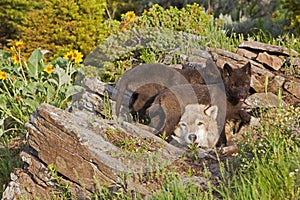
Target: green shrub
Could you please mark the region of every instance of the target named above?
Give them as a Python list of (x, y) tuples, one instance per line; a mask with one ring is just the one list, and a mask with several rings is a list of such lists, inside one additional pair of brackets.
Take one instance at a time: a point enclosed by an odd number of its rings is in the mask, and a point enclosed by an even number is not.
[(296, 31), (296, 33), (300, 35), (300, 2), (297, 0), (281, 0), (279, 1), (283, 9), (285, 9), (286, 13), (286, 19), (290, 22), (289, 26), (286, 26), (285, 29), (292, 29)]
[(83, 89), (80, 86), (74, 85), (75, 75), (79, 73), (80, 62), (82, 62), (82, 54), (77, 51), (73, 51), (66, 54), (65, 58), (60, 57), (48, 63), (44, 62), (44, 52), (39, 49), (34, 50), (28, 60), (24, 58), (22, 50), (24, 47), (23, 41), (20, 41), (15, 43), (10, 52), (0, 51), (0, 114), (2, 122), (0, 132), (0, 136), (13, 132), (18, 131), (22, 132), (24, 124), (28, 121), (29, 117), (41, 103), (48, 103), (61, 108), (67, 108), (71, 95)]
[(33, 8), (36, 3), (35, 1), (19, 0), (1, 0), (0, 3), (0, 48), (2, 43), (3, 47), (7, 44), (7, 40), (10, 39), (17, 39), (19, 35), (18, 34), (18, 26), (22, 21), (22, 20), (26, 14), (26, 12)]
[(207, 35), (208, 33), (207, 27), (211, 25), (213, 21), (213, 16), (207, 15), (202, 7), (197, 4), (188, 5), (184, 8), (180, 9), (171, 6), (169, 9), (165, 9), (157, 4), (156, 4), (147, 11), (145, 10), (142, 16), (136, 18), (128, 27), (137, 27), (141, 29), (144, 28), (155, 27), (159, 27), (176, 31), (183, 31), (187, 33), (198, 35)]
[(51, 55), (61, 55), (73, 49), (76, 49), (86, 55), (102, 41), (107, 37), (107, 28), (103, 22), (104, 18), (106, 1), (104, 0), (99, 1), (95, 0), (90, 1), (78, 0), (79, 1), (71, 0), (62, 1), (56, 0), (42, 1), (39, 6), (26, 13), (26, 14), (18, 28), (22, 39), (27, 43), (27, 52), (31, 52), (38, 47), (49, 50)]
[[(136, 16), (132, 11), (122, 15), (122, 20), (119, 26), (120, 29), (118, 33), (110, 37), (104, 42), (86, 59), (86, 63), (101, 68), (100, 72), (102, 77), (101, 79), (105, 81), (114, 82), (127, 70), (134, 66), (144, 63), (155, 62), (167, 64), (182, 63), (178, 55), (190, 55), (193, 49), (199, 49), (203, 46), (220, 47), (225, 47), (232, 48), (232, 40), (227, 40), (226, 35), (215, 26), (212, 15), (207, 15), (203, 9), (198, 4), (188, 5), (184, 8), (180, 9), (173, 7), (165, 9), (156, 4), (151, 8), (140, 16)], [(164, 59), (169, 56), (172, 59)]]

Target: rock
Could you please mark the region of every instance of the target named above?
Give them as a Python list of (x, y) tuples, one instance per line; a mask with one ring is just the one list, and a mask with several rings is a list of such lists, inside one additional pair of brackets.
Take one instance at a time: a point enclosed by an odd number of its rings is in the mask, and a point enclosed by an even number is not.
[(257, 76), (261, 76), (263, 78), (266, 76), (270, 77), (268, 78), (273, 78), (275, 75), (271, 72), (268, 70), (264, 68), (263, 69), (259, 67), (257, 67), (257, 65), (252, 62), (251, 61), (252, 66), (251, 64), (251, 72), (252, 74), (256, 74)]
[(239, 48), (238, 47), (237, 54), (238, 54), (246, 58), (251, 59), (255, 59), (257, 56), (257, 54), (252, 52), (253, 51), (249, 51), (245, 49)]
[(271, 55), (266, 52), (262, 52), (264, 53), (259, 53), (256, 59), (258, 61), (261, 63), (262, 63), (275, 70), (279, 70), (283, 65), (285, 61), (284, 59), (277, 56)]
[(300, 84), (299, 82), (291, 81), (287, 81), (286, 83), (285, 81), (284, 88), (286, 90), (297, 98), (300, 99)]
[(284, 83), (286, 79), (284, 77), (277, 75), (270, 81), (269, 80), (268, 89), (269, 92), (278, 93), (279, 89), (282, 89)]
[(252, 63), (251, 64), (251, 69), (252, 73), (255, 73), (263, 76), (267, 75), (269, 77), (273, 77), (274, 75), (273, 73), (266, 69), (265, 68), (263, 65), (255, 61), (251, 60), (248, 59), (242, 56), (235, 53), (230, 52), (225, 50), (219, 49), (210, 49), (218, 67), (220, 68), (224, 67), (223, 66), (226, 62), (233, 66), (244, 66), (242, 65), (248, 62)]
[[(245, 104), (250, 108), (263, 108), (274, 107), (278, 107), (279, 102), (278, 97), (274, 94), (270, 92), (266, 93), (255, 93), (251, 95), (245, 100)], [(283, 107), (285, 104), (285, 102), (282, 102)]]
[(250, 85), (252, 89), (253, 88), (255, 91), (261, 93), (259, 92), (264, 92), (265, 88), (264, 84), (264, 80), (261, 80), (265, 78), (263, 77), (262, 77), (256, 74), (252, 74), (251, 77), (251, 81)]
[(51, 189), (54, 184), (53, 182), (51, 187), (49, 184), (49, 188), (40, 185), (36, 183), (35, 184), (35, 179), (32, 178), (25, 170), (19, 169), (15, 169), (13, 173), (12, 174), (17, 177), (16, 178), (16, 179), (11, 181), (5, 190), (2, 197), (3, 200), (7, 200), (26, 199), (52, 199), (53, 195), (51, 197)]
[(287, 59), (286, 57), (286, 61), (289, 65), (296, 66), (300, 66), (300, 58), (288, 57)]
[(180, 64), (171, 64), (173, 65), (168, 65), (171, 67), (177, 69), (182, 69), (184, 67)]
[[(60, 176), (61, 183), (68, 184), (71, 192), (77, 199), (84, 194), (90, 195), (97, 190), (97, 185), (105, 185), (109, 187), (119, 187), (120, 178), (120, 173), (131, 174), (130, 178), (127, 178), (126, 182), (128, 189), (143, 195), (147, 195), (151, 194), (150, 190), (136, 181), (138, 173), (147, 173), (149, 169), (153, 169), (158, 166), (171, 163), (184, 153), (184, 150), (175, 147), (167, 143), (155, 135), (127, 122), (120, 122), (98, 118), (94, 115), (90, 115), (89, 118), (82, 117), (78, 111), (74, 114), (47, 104), (42, 104), (30, 118), (30, 122), (26, 123), (26, 127), (29, 132), (30, 138), (28, 142), (28, 147), (21, 152), (21, 156), (22, 160), (25, 164), (25, 168), (12, 176), (12, 181), (4, 194), (8, 197), (12, 196), (16, 198), (24, 196), (28, 197), (35, 196), (41, 199), (51, 199), (51, 194), (58, 189), (48, 167), (50, 165), (56, 166), (57, 172)], [(125, 137), (134, 140), (134, 152), (128, 151), (117, 145), (118, 140), (123, 140)], [(146, 161), (155, 157), (155, 162), (151, 163)], [(142, 153), (137, 152), (140, 148)]]
[(203, 177), (194, 176), (192, 177), (181, 177), (181, 182), (182, 180), (183, 185), (188, 185), (192, 183), (199, 187), (200, 187), (205, 184), (206, 185), (209, 181), (208, 179)]
[(294, 50), (290, 50), (287, 48), (279, 46), (262, 43), (258, 42), (250, 41), (243, 41), (237, 46), (240, 48), (244, 48), (253, 50), (258, 51), (263, 51), (274, 54), (278, 55), (291, 56), (297, 57), (298, 55), (298, 53)]

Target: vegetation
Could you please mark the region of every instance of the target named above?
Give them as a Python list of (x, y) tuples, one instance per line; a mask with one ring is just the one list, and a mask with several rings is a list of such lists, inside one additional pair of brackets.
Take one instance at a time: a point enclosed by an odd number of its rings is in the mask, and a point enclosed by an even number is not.
[(280, 3), (282, 6), (286, 11), (286, 18), (289, 22), (289, 26), (285, 26), (285, 29), (294, 29), (298, 35), (299, 33), (300, 35), (300, 5), (299, 1), (295, 0), (280, 0)]
[[(237, 170), (229, 177), (224, 176), (223, 182), (218, 190), (223, 197), (227, 199), (296, 199), (300, 197), (300, 193), (299, 180), (300, 176), (299, 169), (300, 165), (299, 162), (300, 154), (299, 156), (300, 139), (295, 128), (300, 126), (292, 123), (299, 123), (300, 111), (299, 107), (295, 108), (292, 106), (286, 109), (273, 109), (269, 110), (266, 116), (262, 116), (262, 125), (251, 132), (245, 134), (243, 139), (239, 142), (240, 149), (235, 161), (238, 166)], [(257, 139), (253, 140), (253, 134), (257, 134)], [(292, 117), (295, 121), (293, 122), (289, 121)]]
[[(220, 170), (221, 174), (213, 185), (213, 176), (208, 168), (204, 168), (203, 172), (203, 176), (212, 182), (207, 182), (205, 188), (195, 184), (191, 181), (182, 180), (179, 173), (172, 167), (168, 169), (166, 168), (155, 169), (155, 175), (150, 175), (151, 178), (142, 184), (148, 184), (155, 180), (159, 185), (160, 190), (153, 191), (152, 199), (244, 199), (250, 200), (261, 199), (298, 199), (300, 196), (300, 165), (299, 161), (300, 157), (299, 153), (300, 143), (300, 139), (296, 129), (299, 125), (297, 124), (291, 124), (291, 118), (300, 120), (300, 107), (295, 108), (291, 106), (286, 109), (278, 108), (273, 108), (267, 111), (265, 115), (261, 116), (262, 124), (258, 127), (245, 133), (242, 139), (238, 141), (239, 151), (235, 157), (224, 162), (219, 159)], [(102, 199), (114, 198), (121, 199), (130, 199), (132, 196), (125, 191), (112, 192), (104, 187), (99, 187), (99, 193), (96, 197)], [(193, 177), (192, 170), (188, 176)], [(138, 199), (143, 199), (138, 194)], [(197, 161), (200, 158), (194, 157)], [(253, 139), (255, 134), (257, 139)]]
[[(48, 103), (64, 109), (69, 105), (72, 95), (84, 89), (75, 84), (77, 75), (90, 72), (88, 66), (83, 66), (82, 61), (98, 44), (101, 54), (95, 64), (101, 67), (100, 77), (103, 81), (115, 83), (125, 71), (138, 64), (155, 62), (160, 63), (173, 64), (185, 62), (178, 56), (182, 52), (186, 53), (186, 49), (175, 51), (181, 45), (196, 48), (203, 46), (217, 47), (234, 51), (238, 43), (246, 38), (254, 40), (283, 46), (300, 51), (299, 35), (300, 31), (299, 4), (297, 0), (279, 0), (280, 4), (274, 4), (266, 10), (256, 6), (259, 1), (238, 1), (229, 6), (225, 0), (211, 6), (214, 1), (203, 1), (206, 10), (197, 4), (186, 5), (180, 1), (159, 1), (162, 5), (156, 5), (151, 1), (133, 1), (129, 0), (119, 1), (78, 1), (72, 0), (64, 1), (50, 0), (41, 2), (17, 0), (8, 1), (2, 0), (0, 4), (0, 40), (4, 50), (0, 51), (0, 175), (1, 192), (8, 183), (10, 172), (21, 164), (17, 156), (19, 149), (11, 148), (24, 139), (27, 134), (23, 126), (40, 103)], [(295, 132), (299, 126), (300, 116), (299, 108), (289, 107), (272, 110), (261, 116), (262, 124), (257, 129), (251, 130), (239, 141), (239, 151), (235, 158), (224, 163), (220, 160), (221, 176), (216, 182), (208, 182), (205, 191), (192, 183), (183, 182), (175, 170), (171, 173), (164, 168), (151, 181), (158, 181), (160, 190), (155, 192), (153, 199), (213, 199), (217, 198), (228, 199), (300, 199), (300, 157), (299, 152), (300, 144), (299, 133)], [(103, 186), (99, 186), (99, 190), (95, 195), (95, 199), (115, 198), (120, 199), (131, 199), (131, 196), (124, 191), (113, 192)], [(56, 196), (67, 199), (71, 197), (68, 185), (61, 184), (54, 166), (49, 166), (52, 177), (60, 189)], [(136, 150), (136, 138), (115, 141), (120, 148), (125, 148), (130, 152)], [(132, 45), (132, 36), (136, 36), (146, 42), (141, 45)], [(199, 159), (196, 149), (191, 147), (190, 158)], [(106, 118), (110, 117), (108, 98), (106, 100)], [(203, 173), (211, 180), (213, 180), (207, 168)], [(106, 136), (114, 138), (117, 134), (108, 132)], [(278, 25), (274, 30), (267, 27), (273, 27), (274, 23)], [(146, 145), (140, 148), (142, 152), (148, 147)], [(248, 24), (255, 17), (255, 23)], [(252, 30), (242, 33), (238, 30)], [(191, 4), (195, 1), (184, 1)], [(109, 43), (117, 39), (117, 43)], [(121, 140), (123, 135), (119, 133)]]
[(51, 62), (45, 63), (44, 60), (44, 52), (39, 49), (34, 50), (30, 57), (26, 60), (22, 53), (22, 49), (24, 45), (23, 41), (17, 41), (11, 48), (11, 52), (0, 51), (0, 56), (0, 92), (0, 114), (3, 121), (1, 131), (1, 135), (23, 130), (23, 125), (28, 121), (29, 117), (36, 109), (39, 104), (44, 103), (48, 103), (61, 108), (66, 108), (70, 97), (82, 89), (80, 85), (74, 85), (75, 77), (79, 72), (78, 68), (82, 59), (82, 54), (77, 51), (72, 51), (67, 53), (64, 58), (59, 57)]
[(31, 1), (21, 0), (1, 0), (0, 3), (0, 46), (4, 46), (8, 43), (7, 39), (17, 39), (19, 34), (18, 27), (18, 26), (22, 21), (26, 14), (31, 8), (33, 8), (35, 3)]
[[(38, 49), (34, 50), (29, 58), (24, 57), (22, 50), (25, 44), (21, 41), (17, 41), (11, 45), (10, 52), (0, 50), (0, 137), (3, 144), (3, 152), (1, 151), (0, 162), (1, 171), (3, 176), (0, 176), (0, 184), (7, 183), (9, 174), (14, 167), (18, 166), (18, 159), (12, 157), (13, 153), (7, 150), (10, 146), (9, 141), (13, 142), (19, 140), (19, 143), (25, 139), (27, 135), (24, 125), (29, 119), (29, 117), (41, 103), (48, 103), (61, 108), (66, 108), (70, 102), (71, 95), (83, 90), (81, 86), (75, 84), (76, 76), (81, 72), (79, 67), (82, 60), (82, 54), (76, 50), (67, 53), (64, 58), (60, 57), (50, 62), (44, 62), (44, 56), (45, 52)], [(15, 148), (19, 148), (18, 144)]]

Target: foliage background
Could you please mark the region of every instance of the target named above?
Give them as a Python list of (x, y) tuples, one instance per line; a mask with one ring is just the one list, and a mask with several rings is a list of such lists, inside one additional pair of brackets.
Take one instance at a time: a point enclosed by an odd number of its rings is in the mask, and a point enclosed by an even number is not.
[(52, 53), (47, 56), (60, 55), (75, 48), (86, 55), (111, 34), (118, 31), (118, 21), (122, 21), (122, 14), (130, 10), (134, 11), (137, 15), (141, 15), (145, 10), (149, 10), (153, 5), (158, 4), (164, 9), (169, 8), (172, 6), (179, 10), (189, 4), (197, 3), (204, 8), (207, 14), (213, 14), (215, 19), (219, 19), (218, 22), (223, 24), (229, 36), (233, 33), (241, 33), (245, 36), (249, 34), (257, 34), (262, 30), (270, 36), (277, 37), (287, 33), (299, 34), (300, 30), (299, 26), (300, 22), (300, 2), (297, 0), (255, 0), (251, 1), (241, 0), (183, 0), (185, 1), (173, 0), (169, 1), (163, 0), (93, 0), (89, 1), (77, 0), (68, 0), (64, 1), (52, 0), (45, 0), (41, 1), (33, 0), (0, 0), (0, 47), (5, 48), (8, 44), (10, 39), (14, 40), (23, 39), (27, 44), (25, 52), (31, 53), (37, 47), (48, 50)]

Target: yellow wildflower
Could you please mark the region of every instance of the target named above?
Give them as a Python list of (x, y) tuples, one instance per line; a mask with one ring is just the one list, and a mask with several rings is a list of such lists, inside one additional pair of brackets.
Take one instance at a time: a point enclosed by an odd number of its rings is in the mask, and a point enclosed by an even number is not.
[(83, 61), (83, 54), (78, 51), (79, 50), (73, 50), (75, 51), (71, 51), (65, 54), (64, 57), (64, 58), (68, 60), (73, 61), (77, 64), (78, 64)]
[(132, 21), (135, 17), (135, 13), (133, 11), (129, 11), (125, 14), (129, 21)]
[(12, 58), (12, 60), (13, 60), (15, 64), (20, 64), (20, 59), (18, 55), (14, 54)]
[(10, 46), (10, 50), (13, 52), (15, 52), (16, 48), (15, 50), (15, 46), (12, 46), (11, 48)]
[(6, 72), (0, 70), (0, 80), (5, 80), (8, 76)]
[(69, 52), (64, 55), (64, 58), (68, 60), (72, 60), (73, 55), (72, 51)]
[(49, 65), (45, 67), (44, 70), (46, 72), (49, 74), (51, 74), (53, 71), (54, 70), (52, 65)]
[(24, 43), (22, 40), (18, 40), (20, 41), (16, 41), (15, 44), (15, 45), (18, 49), (19, 50), (23, 47)]
[(76, 50), (74, 51), (73, 52), (73, 58), (75, 63), (78, 64), (82, 62), (83, 60), (82, 58), (83, 56), (84, 55)]

